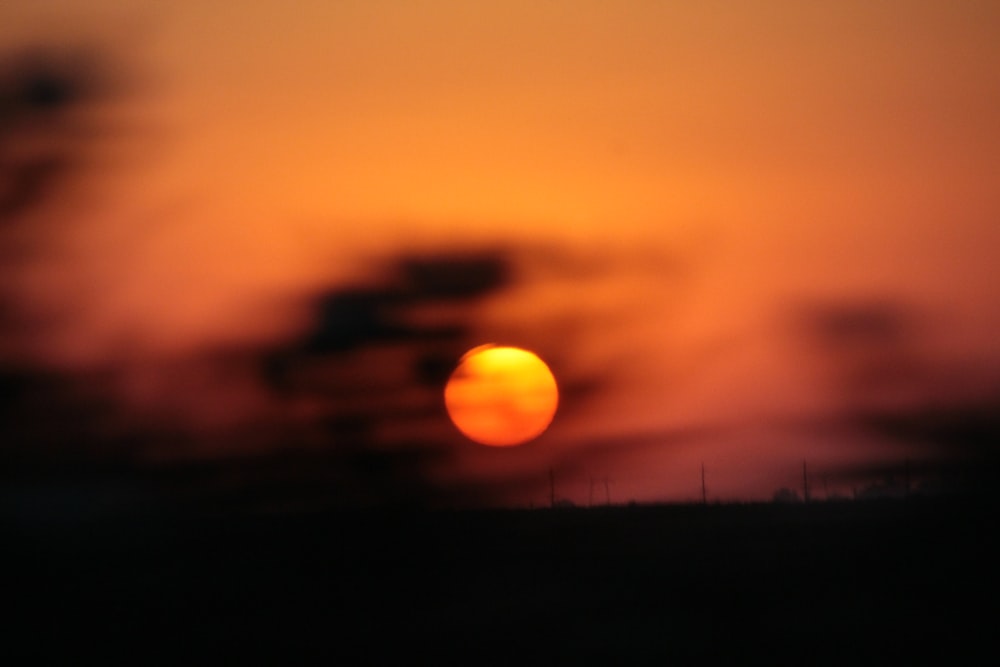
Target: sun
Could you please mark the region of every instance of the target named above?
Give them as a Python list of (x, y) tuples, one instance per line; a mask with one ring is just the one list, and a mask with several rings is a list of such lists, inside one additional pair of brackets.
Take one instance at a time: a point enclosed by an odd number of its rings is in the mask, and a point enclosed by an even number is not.
[(554, 376), (548, 367), (536, 354), (520, 348), (490, 345), (477, 346), (464, 355), (445, 386), (444, 397), (448, 414), (457, 428), (470, 439), (481, 444), (500, 447), (520, 445), (536, 438), (547, 429), (555, 414), (558, 404), (558, 389)]

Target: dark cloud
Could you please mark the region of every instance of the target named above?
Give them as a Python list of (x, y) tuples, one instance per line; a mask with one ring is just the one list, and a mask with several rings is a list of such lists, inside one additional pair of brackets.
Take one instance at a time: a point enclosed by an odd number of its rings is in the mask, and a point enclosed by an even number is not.
[(841, 348), (876, 346), (881, 347), (899, 344), (913, 334), (914, 316), (912, 310), (900, 302), (890, 299), (871, 300), (815, 305), (801, 309), (801, 317), (808, 331), (817, 342), (832, 349)]
[(105, 64), (94, 49), (73, 49), (50, 47), (35, 47), (6, 57), (0, 65), (0, 222), (9, 224), (47, 201), (84, 162), (87, 140), (96, 131), (91, 122), (83, 120), (80, 113), (88, 103), (105, 97), (114, 89)]
[(926, 359), (921, 359), (919, 348), (924, 330), (924, 320), (911, 305), (888, 298), (815, 304), (799, 308), (796, 313), (796, 326), (813, 360), (827, 381), (835, 384), (846, 394), (855, 395), (919, 384), (925, 372)]
[[(835, 417), (837, 427), (853, 429), (904, 446), (905, 452), (897, 462), (853, 465), (833, 473), (844, 478), (899, 485), (906, 474), (918, 475), (924, 482), (947, 480), (948, 487), (981, 488), (1000, 479), (1000, 379), (987, 377), (990, 371), (969, 366), (958, 349), (946, 353), (934, 350), (927, 340), (931, 319), (906, 304), (890, 299), (812, 305), (798, 310), (798, 331), (803, 334), (813, 367), (818, 370), (818, 378), (840, 397), (840, 414)], [(933, 324), (944, 327), (949, 323), (942, 320)]]
[(6, 117), (16, 121), (39, 113), (50, 114), (59, 113), (101, 93), (106, 87), (96, 53), (93, 49), (81, 50), (33, 47), (7, 57), (0, 69), (0, 93)]
[[(415, 354), (411, 361), (415, 379), (427, 381), (439, 379), (446, 358), (450, 366), (469, 345), (469, 305), (507, 286), (511, 281), (509, 259), (499, 252), (470, 251), (430, 256), (404, 255), (391, 261), (387, 270), (371, 279), (373, 286), (334, 288), (313, 298), (311, 325), (297, 340), (289, 341), (265, 354), (264, 375), (270, 385), (277, 389), (286, 387), (290, 367), (316, 363), (319, 359), (344, 357), (362, 349), (394, 345), (410, 346)], [(420, 317), (421, 313), (442, 304), (456, 304), (467, 306), (441, 321), (427, 322)]]
[[(77, 173), (86, 160), (90, 124), (80, 116), (86, 104), (111, 92), (110, 79), (96, 49), (70, 49), (49, 45), (8, 53), (0, 58), (0, 232), (61, 197), (70, 176)], [(100, 435), (108, 404), (81, 386), (80, 378), (63, 373), (22, 355), (16, 343), (33, 336), (31, 308), (17, 293), (11, 270), (18, 264), (33, 260), (38, 249), (28, 249), (22, 242), (25, 237), (0, 237), (0, 392), (0, 437), (4, 477), (8, 479), (19, 471), (38, 468), (44, 463), (55, 468), (97, 452), (112, 459), (114, 446)]]
[(124, 89), (121, 63), (112, 63), (104, 49), (97, 46), (70, 47), (60, 40), (0, 54), (0, 493), (4, 512), (34, 516), (39, 513), (78, 514), (88, 507), (120, 510), (136, 501), (134, 481), (140, 476), (139, 459), (151, 441), (164, 437), (161, 432), (132, 427), (115, 401), (106, 369), (68, 369), (50, 361), (38, 334), (49, 324), (33, 299), (22, 293), (21, 272), (54, 259), (51, 241), (78, 217), (70, 214), (73, 185), (95, 168), (110, 121), (93, 110)]
[(1000, 439), (1000, 393), (993, 396), (983, 396), (949, 404), (929, 404), (896, 410), (861, 412), (855, 415), (857, 422), (869, 429), (902, 441), (932, 444), (958, 455), (977, 454), (995, 456)]
[(508, 286), (513, 279), (510, 258), (498, 250), (466, 253), (443, 254), (400, 258), (398, 262), (398, 270), (402, 284), (412, 297), (419, 300), (460, 300), (478, 298)]
[[(473, 308), (478, 301), (512, 284), (509, 257), (497, 251), (474, 250), (425, 255), (405, 254), (393, 259), (370, 280), (371, 285), (332, 289), (313, 298), (311, 325), (297, 338), (260, 353), (263, 381), (290, 413), (301, 404), (317, 405), (305, 424), (298, 425), (305, 438), (319, 442), (332, 477), (331, 484), (342, 501), (356, 503), (405, 501), (410, 504), (438, 501), (457, 492), (429, 483), (429, 468), (447, 459), (450, 442), (441, 440), (447, 420), (440, 399), (440, 390), (461, 354), (475, 344), (470, 333)], [(449, 306), (445, 315), (434, 315), (441, 305)]]

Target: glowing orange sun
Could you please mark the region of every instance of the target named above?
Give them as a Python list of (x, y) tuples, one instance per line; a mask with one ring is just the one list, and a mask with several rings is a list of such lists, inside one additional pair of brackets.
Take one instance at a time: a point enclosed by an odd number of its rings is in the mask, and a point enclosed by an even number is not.
[(448, 380), (444, 394), (446, 408), (456, 427), (471, 440), (490, 446), (510, 446), (523, 444), (539, 436), (551, 423), (558, 405), (558, 390), (554, 377), (547, 365), (535, 354), (521, 348), (483, 345), (466, 353)]

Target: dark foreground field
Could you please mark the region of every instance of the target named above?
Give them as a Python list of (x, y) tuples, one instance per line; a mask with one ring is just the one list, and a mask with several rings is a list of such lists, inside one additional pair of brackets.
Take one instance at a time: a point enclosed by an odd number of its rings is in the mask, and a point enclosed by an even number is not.
[(910, 501), (797, 505), (687, 506), (480, 512), (299, 514), (290, 516), (197, 518), (193, 515), (12, 524), (6, 530), (5, 606), (18, 620), (6, 626), (4, 654), (28, 653), (8, 664), (80, 664), (86, 658), (112, 658), (129, 663), (412, 664), (676, 664), (764, 662), (774, 664), (988, 664), (997, 660), (998, 625), (996, 507), (974, 501)]

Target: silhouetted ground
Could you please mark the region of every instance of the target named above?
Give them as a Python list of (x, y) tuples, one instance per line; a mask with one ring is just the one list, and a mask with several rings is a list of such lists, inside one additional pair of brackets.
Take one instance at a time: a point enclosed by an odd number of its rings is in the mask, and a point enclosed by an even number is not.
[(996, 659), (996, 507), (971, 499), (822, 503), (818, 504), (624, 507), (586, 509), (436, 512), (333, 512), (262, 516), (155, 515), (142, 518), (54, 520), (8, 524), (5, 599), (17, 618), (4, 651), (28, 650), (31, 662), (82, 663), (84, 658), (110, 658), (131, 663), (423, 664), (746, 664), (984, 664)]

